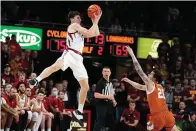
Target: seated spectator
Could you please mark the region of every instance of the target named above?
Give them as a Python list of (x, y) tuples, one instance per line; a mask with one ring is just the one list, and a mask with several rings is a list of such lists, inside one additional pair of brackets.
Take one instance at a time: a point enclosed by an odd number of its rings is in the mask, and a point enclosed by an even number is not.
[[(6, 86), (6, 93), (3, 97), (8, 105), (10, 107), (16, 110), (17, 110), (17, 109), (16, 98), (15, 100), (17, 92), (16, 88), (13, 88), (13, 86), (10, 90), (10, 87)], [(9, 114), (7, 116), (6, 131), (9, 131), (11, 127), (13, 121), (13, 123), (15, 123), (19, 121), (15, 118), (16, 119), (13, 119), (13, 115)]]
[(140, 91), (134, 88), (132, 88), (132, 91), (128, 94), (127, 99), (130, 103), (131, 101), (134, 102), (138, 102), (140, 99)]
[(56, 122), (59, 124), (60, 131), (63, 131), (69, 129), (70, 125), (70, 121), (71, 121), (70, 117), (72, 117), (72, 115), (70, 111), (66, 111), (65, 108), (66, 105), (65, 105), (63, 101), (64, 97), (64, 93), (63, 91), (59, 91), (58, 94), (58, 99), (56, 99), (56, 103), (57, 107), (56, 108), (57, 112), (59, 112), (58, 116), (59, 114), (58, 121), (60, 122)]
[(124, 83), (120, 83), (120, 85), (117, 89), (116, 87), (115, 94), (116, 94), (115, 97), (116, 102), (118, 103), (116, 107), (116, 120), (119, 121), (120, 119), (120, 117), (124, 109), (126, 108), (127, 104), (127, 95), (128, 95), (126, 90), (125, 89), (125, 84)]
[(38, 52), (37, 51), (33, 51), (32, 54), (32, 62), (31, 60), (32, 66), (32, 72), (39, 73), (40, 73), (41, 69), (40, 71), (40, 60), (38, 58)]
[(37, 131), (38, 131), (40, 125), (41, 123), (41, 130), (44, 131), (45, 131), (45, 123), (47, 120), (47, 126), (46, 124), (47, 131), (51, 131), (51, 128), (52, 120), (54, 117), (54, 115), (50, 112), (48, 112), (45, 108), (44, 103), (43, 105), (45, 93), (41, 91), (38, 91), (36, 95), (36, 98), (31, 108), (32, 108), (32, 112), (34, 112), (38, 113), (38, 119), (35, 124), (34, 126), (34, 130)]
[(158, 54), (159, 58), (164, 57), (164, 61), (167, 61), (168, 55), (169, 57), (170, 49), (170, 45), (168, 43), (168, 36), (164, 35), (163, 37), (162, 35), (162, 41), (164, 41), (160, 43), (157, 49)]
[(175, 111), (175, 116), (178, 115), (178, 116), (182, 116), (186, 114), (188, 114), (189, 110), (190, 111), (186, 106), (185, 102), (183, 101), (182, 100), (179, 104), (179, 109), (177, 109), (176, 113)]
[(184, 100), (184, 88), (182, 86), (181, 82), (177, 82), (175, 85), (175, 87), (173, 95), (173, 108), (175, 111), (178, 107), (180, 102)]
[(11, 72), (11, 68), (9, 64), (6, 64), (4, 70), (5, 71), (1, 74), (1, 78), (5, 80), (5, 83), (14, 83), (15, 81), (14, 76), (9, 72)]
[(186, 89), (190, 88), (189, 81), (188, 79), (184, 79), (183, 84), (184, 89)]
[(169, 79), (169, 74), (166, 63), (163, 63), (160, 68), (160, 73), (161, 75), (163, 80), (165, 81)]
[(180, 60), (176, 61), (176, 65), (171, 68), (171, 74), (170, 72), (172, 80), (172, 81), (177, 78), (180, 78), (178, 79), (182, 80), (184, 75), (183, 76), (184, 72), (182, 65), (182, 61), (178, 61)]
[(9, 49), (8, 44), (3, 43), (3, 45), (1, 42), (1, 65), (2, 67), (0, 68), (4, 69), (6, 64), (8, 63), (9, 59), (10, 55), (9, 57)]
[(68, 89), (68, 81), (67, 80), (63, 80), (62, 83), (63, 87), (63, 91), (65, 95), (64, 98), (64, 100), (63, 100), (67, 108), (71, 108), (71, 102), (70, 104), (71, 95), (70, 91)]
[(189, 63), (187, 68), (184, 72), (184, 78), (189, 79), (191, 79), (196, 78), (196, 71), (194, 69), (192, 64), (190, 63)]
[(13, 58), (10, 62), (10, 63), (12, 75), (16, 76), (18, 72), (22, 67), (21, 68), (20, 55), (19, 54), (15, 54), (14, 60)]
[(18, 75), (19, 78), (16, 79), (14, 84), (13, 85), (14, 87), (18, 87), (16, 86), (21, 82), (22, 82), (26, 85), (27, 85), (26, 74), (24, 72), (20, 72), (18, 73), (19, 77)]
[(129, 102), (129, 107), (128, 109), (124, 109), (123, 113), (122, 113), (120, 121), (122, 122), (122, 128), (120, 128), (120, 130), (125, 131), (136, 131), (136, 128), (139, 122), (140, 118), (140, 114), (139, 112), (135, 110), (135, 102)]
[(195, 79), (191, 79), (190, 82), (190, 88), (185, 90), (185, 93), (184, 100), (187, 101), (187, 105), (193, 107), (195, 107), (196, 105), (196, 80)]
[(150, 64), (146, 64), (146, 68), (145, 73), (148, 74), (152, 72), (152, 66)]
[(29, 66), (31, 66), (29, 62), (27, 60), (25, 55), (26, 55), (24, 51), (22, 52), (21, 53), (21, 59), (20, 60), (21, 64), (21, 68), (26, 72), (32, 67)]
[(13, 34), (12, 33), (11, 39), (9, 43), (10, 45), (9, 44), (10, 48), (10, 59), (14, 59), (17, 53), (18, 55), (22, 50), (20, 46), (17, 42), (16, 40), (16, 36)]
[(171, 81), (165, 81), (165, 86), (164, 84), (165, 88), (165, 94), (166, 102), (168, 106), (169, 109), (172, 109), (173, 105), (172, 107), (174, 94), (171, 84)]

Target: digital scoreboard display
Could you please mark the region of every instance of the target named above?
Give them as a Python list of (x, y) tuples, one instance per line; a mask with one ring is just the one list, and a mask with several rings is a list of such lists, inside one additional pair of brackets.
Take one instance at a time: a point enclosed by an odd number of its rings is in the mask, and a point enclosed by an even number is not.
[[(128, 52), (126, 51), (126, 47), (127, 45), (131, 45), (135, 43), (135, 37), (131, 36), (114, 35), (102, 33), (99, 34), (101, 35), (91, 38), (85, 38), (84, 40), (84, 44), (83, 55), (86, 56), (103, 56), (104, 52), (108, 52), (110, 55), (118, 57), (126, 57), (128, 56)], [(62, 30), (47, 29), (44, 34), (46, 49), (51, 51), (52, 52), (63, 52), (66, 48), (66, 38), (67, 32)]]

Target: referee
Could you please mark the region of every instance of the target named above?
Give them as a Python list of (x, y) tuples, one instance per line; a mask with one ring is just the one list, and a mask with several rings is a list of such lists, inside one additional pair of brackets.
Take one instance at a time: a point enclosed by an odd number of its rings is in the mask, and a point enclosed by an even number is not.
[(114, 122), (113, 109), (116, 104), (117, 104), (114, 98), (114, 90), (111, 80), (110, 82), (111, 69), (108, 67), (104, 67), (102, 71), (102, 73), (103, 77), (99, 80), (96, 86), (95, 92), (94, 95), (96, 99), (96, 116), (97, 116), (94, 128), (94, 131), (100, 131), (104, 130), (106, 126), (105, 123), (106, 118), (110, 118), (111, 119), (107, 121), (111, 122), (109, 124), (109, 130), (112, 131), (113, 131), (114, 127)]

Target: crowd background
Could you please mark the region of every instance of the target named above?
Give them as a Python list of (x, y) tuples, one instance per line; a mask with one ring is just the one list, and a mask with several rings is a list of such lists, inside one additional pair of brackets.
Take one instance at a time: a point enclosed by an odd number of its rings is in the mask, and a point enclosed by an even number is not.
[[(163, 41), (158, 48), (158, 59), (153, 59), (150, 55), (144, 60), (140, 60), (143, 68), (147, 74), (154, 70), (159, 70), (163, 77), (160, 79), (160, 83), (165, 87), (165, 96), (169, 108), (177, 118), (183, 118), (185, 115), (187, 121), (194, 121), (195, 125), (196, 95), (196, 26), (196, 5), (190, 2), (133, 2), (110, 2), (96, 2), (103, 9), (103, 15), (100, 24), (101, 30), (117, 34), (131, 34), (137, 36), (148, 36), (161, 38)], [(63, 28), (65, 23), (67, 25), (67, 13), (71, 10), (77, 10), (81, 12), (82, 19), (86, 21), (82, 24), (87, 27), (91, 25), (90, 21), (86, 14), (86, 10), (88, 6), (95, 3), (93, 2), (66, 2), (36, 2), (2, 2), (1, 15), (1, 24), (10, 25), (20, 25), (36, 27), (47, 27), (52, 26), (55, 28)], [(47, 55), (41, 51), (23, 50), (16, 41), (16, 36), (12, 35), (12, 38), (7, 37), (5, 42), (1, 42), (1, 95), (10, 93), (10, 90), (4, 90), (10, 84), (15, 88), (17, 88), (20, 82), (24, 82), (26, 87), (28, 86), (28, 79), (35, 77), (49, 64), (43, 62), (41, 58)], [(139, 122), (138, 126), (141, 130), (146, 127), (147, 120), (146, 117), (149, 111), (145, 92), (139, 91), (128, 85), (121, 82), (121, 78), (119, 79), (115, 78), (115, 70), (112, 70), (112, 81), (116, 93), (115, 97), (118, 104), (115, 108), (114, 114), (117, 122), (119, 122), (122, 113), (124, 109), (128, 108), (129, 102), (136, 102), (136, 109), (140, 114)], [(66, 96), (64, 100), (65, 108), (76, 108), (77, 102), (77, 94), (79, 86), (74, 78), (72, 80), (73, 75), (70, 75), (70, 69), (64, 73), (60, 71), (45, 80), (41, 81), (39, 86), (32, 90), (32, 96), (36, 94), (37, 89), (41, 89), (48, 97), (51, 93), (51, 88), (56, 87), (60, 91), (64, 92)], [(101, 68), (99, 67), (94, 68), (99, 75), (93, 77), (97, 78), (91, 81), (91, 76), (89, 76), (90, 86), (91, 87), (86, 102), (85, 108), (92, 110), (92, 127), (96, 116), (95, 113), (94, 91), (96, 87), (96, 82), (101, 78)], [(134, 66), (130, 65), (126, 70), (122, 77), (126, 76), (137, 82), (143, 83), (135, 71)], [(169, 38), (173, 40), (173, 45), (170, 47), (168, 43)], [(61, 77), (57, 77), (59, 73)]]

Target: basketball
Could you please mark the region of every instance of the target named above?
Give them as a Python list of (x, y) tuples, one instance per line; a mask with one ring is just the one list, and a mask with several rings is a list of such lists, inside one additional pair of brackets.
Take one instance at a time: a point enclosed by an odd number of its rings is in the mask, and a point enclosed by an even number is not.
[(94, 13), (95, 15), (99, 15), (99, 14), (101, 10), (101, 9), (98, 5), (94, 4), (90, 6), (89, 5), (88, 11), (88, 15), (92, 20), (94, 17)]

